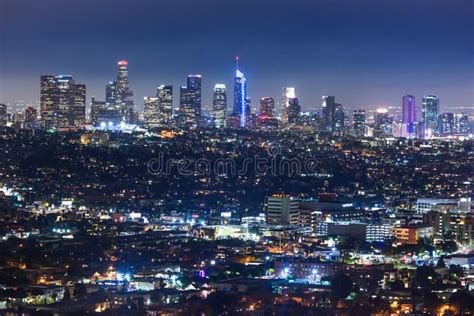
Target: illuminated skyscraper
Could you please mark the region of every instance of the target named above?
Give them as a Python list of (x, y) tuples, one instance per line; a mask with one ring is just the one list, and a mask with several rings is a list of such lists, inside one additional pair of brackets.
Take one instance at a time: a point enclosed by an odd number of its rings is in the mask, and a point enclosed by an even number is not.
[(402, 125), (405, 129), (406, 127), (406, 131), (407, 135), (414, 134), (415, 130), (414, 126), (416, 121), (416, 120), (415, 97), (411, 95), (407, 95), (403, 97), (402, 108)]
[(468, 134), (470, 131), (469, 117), (468, 114), (463, 113), (459, 113), (454, 115), (454, 132), (457, 134)]
[(226, 86), (223, 84), (216, 84), (214, 88), (213, 99), (213, 105), (212, 114), (214, 121), (214, 123), (217, 128), (222, 128), (226, 126), (227, 99), (226, 90)]
[(260, 100), (260, 115), (261, 117), (270, 118), (274, 117), (274, 113), (275, 103), (273, 98), (269, 97), (262, 97)]
[(160, 123), (160, 119), (159, 98), (157, 97), (144, 97), (144, 121), (147, 126), (158, 126)]
[(328, 132), (332, 132), (334, 129), (334, 124), (335, 102), (335, 97), (333, 96), (323, 96), (322, 99), (322, 130)]
[(364, 110), (355, 110), (353, 113), (353, 127), (355, 136), (359, 137), (363, 137), (365, 135), (366, 123), (366, 114)]
[(170, 85), (161, 85), (157, 87), (157, 91), (156, 95), (158, 99), (159, 107), (159, 121), (165, 125), (169, 124), (172, 120), (173, 114), (173, 87)]
[(294, 97), (288, 99), (287, 116), (287, 122), (291, 124), (295, 124), (299, 122), (300, 115), (301, 113), (301, 108), (299, 104), (298, 98)]
[(5, 104), (0, 104), (0, 126), (5, 126), (7, 122), (7, 105)]
[(290, 104), (290, 100), (296, 98), (295, 89), (294, 87), (286, 87), (284, 89), (283, 87), (282, 100), (281, 118), (283, 123), (288, 123), (289, 118)]
[(242, 127), (246, 127), (248, 121), (250, 117), (250, 100), (247, 94), (247, 81), (244, 75), (244, 73), (239, 70), (238, 65), (239, 57), (236, 57), (237, 66), (236, 73), (234, 80), (234, 100), (233, 115), (239, 117), (239, 125)]
[(85, 110), (86, 86), (82, 84), (76, 84), (71, 76), (61, 75), (42, 75), (41, 80), (40, 113), (43, 126), (47, 128), (56, 127), (66, 127), (79, 125), (85, 123)]
[(199, 124), (201, 116), (201, 75), (189, 75), (187, 79), (187, 85), (180, 88), (180, 115), (181, 123), (187, 126), (196, 126)]
[(439, 116), (439, 120), (438, 124), (439, 128), (439, 132), (443, 135), (446, 135), (453, 134), (455, 130), (455, 126), (454, 115), (453, 113), (443, 113)]
[(124, 60), (118, 61), (118, 68), (117, 79), (113, 82), (109, 82), (106, 86), (106, 103), (116, 105), (120, 112), (121, 118), (122, 121), (129, 122), (133, 120), (134, 112), (133, 92), (130, 87), (128, 76), (128, 62)]
[(423, 97), (422, 108), (423, 123), (424, 133), (425, 137), (431, 137), (434, 133), (438, 131), (438, 127), (439, 105), (439, 98), (434, 95), (426, 95)]
[(27, 107), (24, 112), (24, 127), (27, 129), (34, 129), (38, 128), (37, 114), (37, 110), (34, 108), (30, 106), (31, 107)]
[(334, 121), (334, 132), (336, 132), (340, 135), (342, 135), (344, 131), (345, 126), (344, 122), (345, 118), (345, 113), (342, 104), (336, 103), (335, 102)]

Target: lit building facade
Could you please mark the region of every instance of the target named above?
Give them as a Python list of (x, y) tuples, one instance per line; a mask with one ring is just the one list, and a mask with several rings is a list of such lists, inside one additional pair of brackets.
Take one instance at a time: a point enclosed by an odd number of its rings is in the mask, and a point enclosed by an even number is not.
[(355, 110), (353, 113), (353, 127), (355, 136), (359, 137), (363, 137), (365, 135), (366, 125), (366, 114), (364, 110)]
[(402, 124), (406, 130), (406, 134), (409, 135), (413, 135), (415, 132), (416, 112), (415, 101), (415, 97), (411, 95), (407, 95), (403, 97), (402, 104)]
[(214, 86), (213, 97), (213, 105), (212, 114), (214, 122), (216, 128), (222, 128), (226, 126), (227, 104), (227, 97), (226, 88), (225, 84), (217, 84)]
[(434, 135), (438, 130), (438, 123), (439, 109), (440, 105), (439, 104), (439, 100), (438, 96), (432, 95), (424, 95), (422, 103), (422, 111), (423, 123), (424, 135), (426, 139)]

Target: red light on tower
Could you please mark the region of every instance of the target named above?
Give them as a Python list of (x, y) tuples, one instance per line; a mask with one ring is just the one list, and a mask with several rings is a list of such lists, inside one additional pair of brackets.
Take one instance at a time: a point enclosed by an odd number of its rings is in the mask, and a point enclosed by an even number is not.
[(125, 67), (129, 64), (128, 63), (126, 60), (122, 60), (118, 62), (118, 65), (121, 66)]

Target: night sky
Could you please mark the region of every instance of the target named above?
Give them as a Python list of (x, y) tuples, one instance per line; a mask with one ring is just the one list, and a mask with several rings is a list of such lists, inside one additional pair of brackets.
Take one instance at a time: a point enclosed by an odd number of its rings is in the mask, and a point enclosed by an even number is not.
[(336, 100), (349, 108), (374, 108), (381, 105), (400, 106), (403, 94), (414, 94), (420, 103), (423, 94), (439, 94), (442, 107), (474, 104), (474, 0), (399, 0), (393, 1), (371, 0), (305, 0), (242, 0), (238, 1), (214, 0), (75, 0), (0, 0), (0, 100), (39, 100), (39, 79), (41, 74), (70, 74), (79, 82), (87, 84), (87, 98), (104, 99), (104, 85), (116, 77), (116, 62), (123, 58), (129, 60), (129, 75), (136, 103), (141, 108), (144, 95), (154, 95), (157, 84), (173, 84), (176, 104), (178, 100), (179, 85), (185, 84), (186, 74), (200, 72), (203, 76), (203, 106), (210, 105), (212, 88), (215, 83), (225, 83), (228, 87), (229, 109), (231, 109), (234, 56), (241, 55), (241, 68), (248, 78), (249, 92), (255, 107), (260, 97), (271, 96), (280, 102), (282, 86), (294, 86), (303, 108), (320, 107), (321, 94), (336, 95)]

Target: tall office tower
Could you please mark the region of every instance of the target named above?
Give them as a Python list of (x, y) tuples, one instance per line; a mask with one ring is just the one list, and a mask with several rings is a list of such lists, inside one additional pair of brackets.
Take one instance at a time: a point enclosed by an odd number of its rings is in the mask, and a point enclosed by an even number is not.
[(362, 137), (365, 135), (366, 123), (366, 114), (364, 110), (355, 110), (353, 113), (353, 126), (354, 132), (357, 137)]
[(161, 124), (168, 125), (172, 121), (173, 115), (173, 87), (170, 85), (161, 85), (157, 87), (157, 91), (156, 95), (158, 99), (159, 105), (159, 120)]
[(377, 108), (374, 117), (374, 121), (375, 129), (379, 132), (381, 132), (388, 135), (392, 135), (393, 134), (393, 130), (392, 126), (393, 122), (393, 118), (389, 116), (389, 114), (388, 109), (384, 108)]
[(281, 117), (283, 123), (288, 123), (289, 118), (290, 104), (290, 99), (292, 99), (296, 98), (295, 88), (293, 87), (287, 87), (283, 88), (282, 98), (282, 102)]
[(424, 95), (422, 103), (422, 113), (423, 125), (424, 133), (425, 137), (430, 137), (434, 135), (438, 131), (437, 124), (438, 126), (439, 106), (439, 100), (438, 96), (432, 95)]
[(118, 125), (121, 121), (121, 112), (120, 105), (113, 104), (102, 101), (98, 101), (92, 96), (91, 104), (90, 121), (95, 126), (100, 126), (104, 128), (107, 127), (111, 127), (114, 125)]
[(0, 104), (0, 126), (5, 126), (7, 122), (7, 105), (5, 104)]
[(444, 135), (448, 135), (454, 133), (455, 128), (454, 115), (453, 113), (442, 113), (439, 117), (438, 125), (440, 134)]
[(291, 124), (293, 124), (298, 123), (300, 118), (301, 112), (301, 108), (299, 104), (298, 98), (294, 97), (295, 98), (289, 98), (288, 100), (289, 104), (287, 110), (287, 122)]
[(269, 118), (273, 118), (275, 115), (274, 111), (275, 105), (274, 99), (270, 97), (262, 97), (260, 100), (260, 116), (262, 117)]
[(335, 97), (333, 96), (323, 96), (322, 99), (322, 130), (328, 132), (332, 132), (334, 129), (334, 123), (335, 101)]
[(148, 126), (158, 126), (160, 123), (160, 117), (159, 98), (157, 97), (144, 97), (144, 123)]
[(273, 195), (265, 198), (265, 207), (266, 223), (269, 225), (297, 225), (299, 222), (299, 205), (301, 201), (300, 199), (286, 195)]
[(27, 107), (24, 111), (24, 127), (27, 129), (34, 129), (38, 128), (37, 114), (37, 110), (34, 108), (30, 106), (31, 107)]
[(40, 78), (40, 113), (42, 126), (46, 128), (52, 128), (55, 124), (54, 122), (55, 114), (58, 110), (58, 95), (56, 77), (55, 75), (42, 75)]
[(404, 129), (405, 127), (405, 131), (407, 135), (413, 135), (415, 132), (416, 113), (415, 104), (415, 97), (410, 95), (407, 95), (403, 97), (402, 108), (402, 124)]
[(344, 131), (345, 123), (344, 125), (345, 115), (344, 109), (342, 105), (343, 104), (335, 103), (334, 120), (334, 132), (336, 132), (340, 135), (342, 135)]
[(75, 84), (75, 88), (74, 103), (70, 112), (70, 120), (71, 124), (75, 126), (84, 125), (86, 121), (86, 84)]
[(469, 118), (468, 114), (463, 113), (459, 113), (454, 115), (454, 132), (457, 134), (468, 134), (470, 131)]
[(116, 106), (120, 110), (121, 120), (127, 122), (133, 121), (134, 115), (134, 111), (133, 92), (130, 87), (128, 76), (128, 62), (124, 60), (118, 61), (118, 71), (116, 81), (110, 82), (106, 85), (106, 103), (112, 104)]
[(201, 75), (189, 75), (187, 79), (187, 85), (180, 88), (180, 109), (181, 121), (183, 125), (190, 126), (196, 126), (199, 124), (201, 116)]
[(117, 92), (116, 83), (111, 81), (106, 85), (105, 92), (105, 102), (111, 104), (115, 104), (117, 99)]
[(236, 74), (234, 80), (234, 104), (233, 111), (232, 115), (238, 117), (239, 117), (239, 126), (243, 127), (247, 127), (247, 122), (250, 117), (250, 100), (247, 94), (247, 81), (244, 75), (244, 73), (239, 70), (238, 65), (239, 57), (236, 57)]
[(41, 114), (42, 123), (46, 128), (74, 126), (85, 123), (85, 108), (86, 86), (81, 84), (76, 84), (71, 76), (59, 75), (43, 75), (41, 78), (40, 114)]
[(227, 101), (226, 88), (225, 84), (216, 84), (214, 88), (213, 99), (213, 104), (212, 115), (216, 128), (222, 128), (226, 126)]

